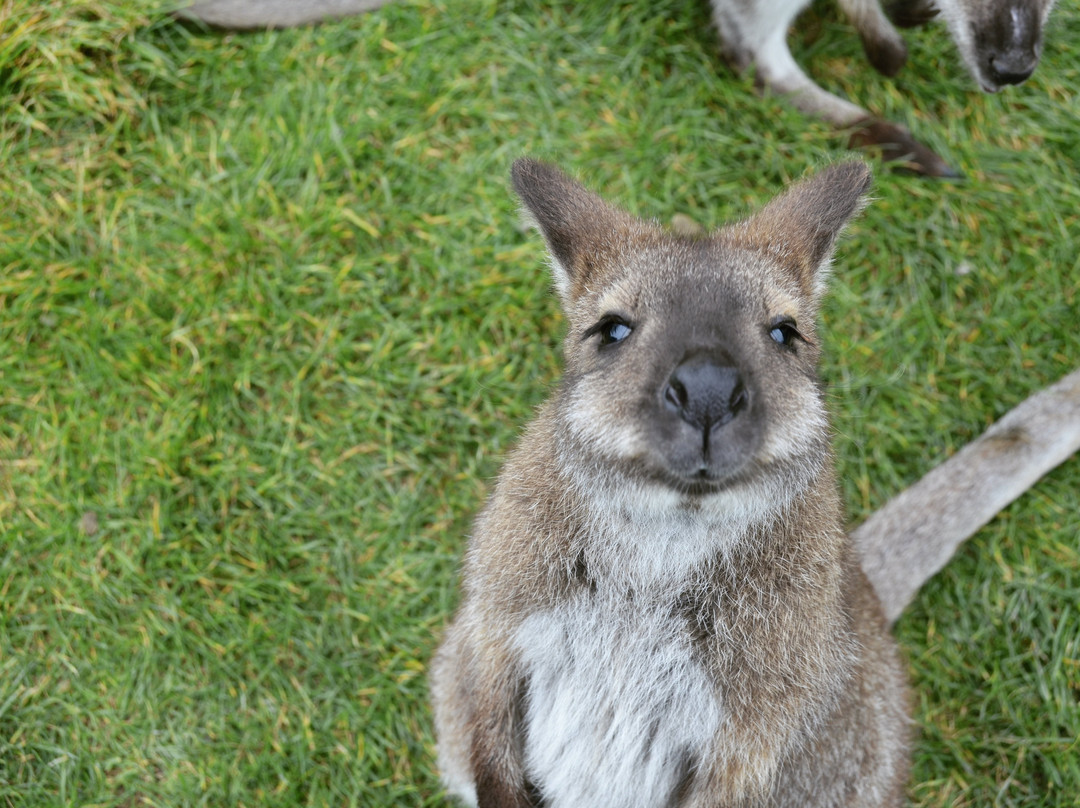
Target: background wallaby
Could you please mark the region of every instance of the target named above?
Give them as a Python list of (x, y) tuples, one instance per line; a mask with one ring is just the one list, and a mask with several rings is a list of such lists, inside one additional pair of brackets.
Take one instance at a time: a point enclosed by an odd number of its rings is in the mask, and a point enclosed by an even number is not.
[[(858, 31), (870, 62), (883, 74), (894, 76), (906, 62), (907, 47), (889, 17), (902, 27), (923, 25), (941, 13), (970, 73), (985, 92), (996, 92), (1005, 85), (1022, 83), (1035, 69), (1041, 54), (1044, 26), (1055, 0), (894, 0), (887, 4), (888, 16), (879, 0), (837, 0)], [(788, 97), (797, 108), (843, 128), (852, 128), (852, 145), (878, 147), (885, 159), (905, 161), (915, 171), (935, 176), (956, 176), (956, 172), (932, 151), (914, 139), (905, 127), (876, 118), (867, 110), (822, 89), (795, 63), (787, 44), (788, 29), (798, 14), (809, 4), (807, 0), (710, 0), (724, 55), (737, 71), (754, 70), (758, 83)], [(386, 4), (389, 0), (200, 0), (181, 10), (178, 14), (226, 28), (290, 27), (369, 11)]]
[[(885, 159), (906, 161), (912, 169), (934, 176), (953, 176), (957, 173), (932, 151), (916, 141), (904, 127), (875, 118), (868, 111), (822, 89), (795, 64), (787, 45), (787, 32), (796, 15), (808, 5), (807, 0), (712, 0), (714, 17), (726, 55), (737, 69), (755, 68), (758, 81), (771, 89), (786, 95), (796, 107), (840, 127), (853, 127), (852, 144), (880, 146)], [(1021, 83), (1033, 72), (1041, 54), (1043, 28), (1055, 0), (894, 0), (887, 8), (901, 26), (921, 25), (941, 13), (972, 76), (985, 92), (996, 92), (1005, 85)], [(895, 75), (907, 59), (904, 41), (888, 19), (879, 0), (837, 0), (857, 28), (870, 61), (882, 74)]]
[[(908, 723), (903, 669), (888, 627), (913, 592), (937, 567), (903, 542), (905, 526), (934, 526), (934, 513), (865, 525), (858, 549), (845, 532), (832, 463), (826, 414), (815, 369), (820, 354), (815, 320), (834, 241), (869, 187), (869, 170), (859, 162), (833, 166), (788, 191), (750, 219), (701, 238), (673, 236), (614, 208), (549, 165), (522, 159), (513, 168), (514, 187), (545, 237), (568, 324), (564, 379), (510, 456), (472, 537), (465, 561), (462, 603), (431, 666), (440, 769), (450, 792), (478, 806), (584, 806), (901, 805), (908, 768)], [(1028, 404), (1004, 429), (1016, 437), (1019, 422), (1064, 417), (1072, 429), (1037, 463), (1027, 451), (1018, 464), (1051, 466), (1080, 441), (1080, 371)], [(991, 484), (981, 503), (1005, 503), (1018, 493)], [(958, 541), (954, 531), (928, 541), (936, 553), (950, 553)], [(872, 586), (858, 560), (878, 553)], [(980, 525), (978, 513), (967, 515), (966, 532)]]

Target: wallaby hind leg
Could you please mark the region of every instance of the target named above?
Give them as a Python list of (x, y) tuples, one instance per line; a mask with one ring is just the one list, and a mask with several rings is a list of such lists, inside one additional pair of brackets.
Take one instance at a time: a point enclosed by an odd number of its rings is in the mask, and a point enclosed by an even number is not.
[(468, 712), (468, 697), (457, 674), (465, 665), (461, 633), (452, 626), (447, 629), (445, 640), (431, 662), (429, 678), (436, 734), (440, 776), (449, 793), (455, 795), (467, 806), (476, 806), (477, 798), (471, 766), (467, 753), (472, 744)]
[(867, 111), (824, 90), (807, 77), (791, 55), (787, 42), (787, 32), (792, 21), (804, 5), (805, 0), (782, 0), (766, 10), (761, 0), (735, 3), (724, 0), (712, 0), (713, 20), (718, 30), (724, 55), (733, 68), (740, 73), (752, 67), (756, 72), (756, 81), (762, 87), (786, 95), (794, 106), (804, 112), (826, 120), (839, 127), (845, 127), (870, 117)]

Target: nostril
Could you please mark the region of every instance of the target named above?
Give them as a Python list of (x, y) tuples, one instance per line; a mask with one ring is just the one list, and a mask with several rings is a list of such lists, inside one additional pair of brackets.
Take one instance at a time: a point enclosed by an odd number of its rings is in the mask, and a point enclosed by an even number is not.
[(740, 381), (736, 389), (733, 393), (730, 405), (730, 411), (733, 416), (745, 408), (749, 402), (749, 397), (747, 391)]
[(664, 398), (666, 403), (677, 412), (681, 411), (686, 407), (688, 400), (687, 393), (684, 385), (676, 377), (669, 380), (664, 392)]

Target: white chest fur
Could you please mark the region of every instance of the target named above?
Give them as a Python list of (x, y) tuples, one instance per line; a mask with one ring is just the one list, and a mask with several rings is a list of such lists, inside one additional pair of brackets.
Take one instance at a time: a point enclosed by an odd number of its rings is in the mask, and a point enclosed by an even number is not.
[(718, 693), (694, 658), (686, 621), (672, 612), (670, 604), (644, 605), (626, 597), (583, 593), (567, 604), (526, 618), (515, 638), (528, 675), (525, 752), (526, 771), (552, 808), (643, 808), (667, 805), (687, 766), (710, 747), (721, 717)]

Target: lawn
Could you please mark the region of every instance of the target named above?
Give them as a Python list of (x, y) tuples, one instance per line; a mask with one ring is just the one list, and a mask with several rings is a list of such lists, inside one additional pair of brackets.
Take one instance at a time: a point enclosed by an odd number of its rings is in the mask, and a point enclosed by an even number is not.
[[(300, 30), (231, 34), (175, 24), (156, 0), (7, 2), (0, 16), (0, 806), (400, 806), (444, 804), (434, 771), (425, 667), (456, 599), (456, 572), (471, 519), (519, 430), (558, 376), (561, 326), (538, 237), (523, 230), (506, 183), (510, 162), (523, 153), (554, 159), (635, 212), (665, 220), (680, 212), (709, 227), (746, 213), (808, 170), (844, 156), (844, 140), (723, 68), (701, 0), (555, 4), (518, 0), (410, 0), (366, 16)], [(904, 123), (965, 174), (962, 182), (931, 182), (876, 166), (875, 200), (842, 241), (824, 319), (825, 365), (843, 485), (853, 524), (1017, 403), (1080, 364), (1080, 49), (1080, 10), (1064, 2), (1052, 18), (1042, 64), (1029, 83), (991, 97), (976, 92), (942, 26), (909, 33), (910, 63), (895, 82), (872, 72), (850, 27), (830, 5), (814, 7), (793, 38), (797, 57), (823, 85)], [(918, 739), (910, 794), (912, 806), (1077, 806), (1080, 802), (1080, 460), (1070, 460), (982, 530), (922, 592), (896, 628), (910, 661)]]

